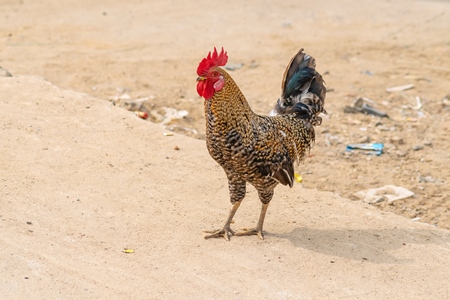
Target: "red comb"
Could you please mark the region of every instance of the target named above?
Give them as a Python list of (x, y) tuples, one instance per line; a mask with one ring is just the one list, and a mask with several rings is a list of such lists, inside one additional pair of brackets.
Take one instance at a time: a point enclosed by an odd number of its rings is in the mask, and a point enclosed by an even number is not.
[(227, 52), (224, 52), (223, 46), (220, 55), (217, 51), (215, 47), (214, 46), (214, 51), (211, 56), (211, 52), (208, 53), (208, 56), (201, 61), (197, 69), (197, 74), (200, 76), (204, 75), (208, 72), (211, 67), (222, 66), (226, 64), (228, 59)]

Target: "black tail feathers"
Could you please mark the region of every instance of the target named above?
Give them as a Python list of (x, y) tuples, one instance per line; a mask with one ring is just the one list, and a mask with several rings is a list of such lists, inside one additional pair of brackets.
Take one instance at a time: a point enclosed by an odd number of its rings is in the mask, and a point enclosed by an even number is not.
[(282, 83), (282, 91), (281, 96), (278, 100), (274, 110), (275, 114), (295, 114), (298, 118), (303, 119), (309, 122), (313, 125), (320, 125), (322, 120), (319, 116), (320, 113), (326, 113), (324, 106), (324, 102), (326, 94), (326, 87), (321, 75), (315, 69), (315, 59), (301, 50), (292, 58), (285, 71)]

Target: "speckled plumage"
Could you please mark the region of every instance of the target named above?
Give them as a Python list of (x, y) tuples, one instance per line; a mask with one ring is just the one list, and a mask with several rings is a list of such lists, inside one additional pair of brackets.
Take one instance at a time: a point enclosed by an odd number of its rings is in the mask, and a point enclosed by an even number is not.
[[(289, 64), (282, 85), (282, 96), (278, 101), (275, 110), (276, 116), (261, 116), (254, 113), (237, 85), (228, 73), (217, 65), (213, 69), (223, 76), (224, 84), (223, 88), (215, 92), (211, 99), (207, 99), (204, 103), (206, 122), (206, 141), (208, 150), (213, 159), (222, 166), (228, 178), (230, 197), (233, 207), (226, 225), (223, 230), (212, 231), (210, 237), (224, 236), (228, 240), (228, 229), (233, 235), (234, 233), (229, 227), (229, 223), (238, 207), (245, 196), (247, 182), (255, 187), (263, 204), (260, 220), (256, 229), (237, 235), (252, 234), (257, 234), (262, 238), (262, 225), (266, 209), (274, 194), (274, 189), (278, 183), (292, 187), (294, 179), (294, 163), (302, 161), (314, 142), (315, 135), (313, 126), (320, 123), (318, 114), (323, 111), (324, 89), (322, 77), (312, 68), (309, 74), (314, 74), (313, 78), (307, 78), (309, 85), (307, 89), (315, 88), (321, 92), (320, 96), (308, 91), (300, 91), (304, 96), (303, 100), (295, 92), (291, 95), (285, 95), (285, 85), (294, 75), (299, 73), (294, 70), (289, 75), (289, 68), (303, 69), (301, 63), (305, 64), (304, 54), (301, 50)], [(292, 64), (299, 55), (303, 55), (296, 66)]]

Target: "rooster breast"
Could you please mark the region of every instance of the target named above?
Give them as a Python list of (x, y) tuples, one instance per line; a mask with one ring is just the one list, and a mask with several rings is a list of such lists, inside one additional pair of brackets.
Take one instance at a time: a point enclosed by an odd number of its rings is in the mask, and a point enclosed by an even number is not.
[[(224, 169), (229, 179), (238, 179), (248, 182), (253, 185), (259, 190), (272, 189), (280, 182), (285, 185), (293, 186), (293, 163), (298, 155), (297, 150), (292, 138), (292, 130), (289, 125), (282, 126), (283, 122), (276, 118), (258, 116), (254, 114), (249, 116), (228, 118), (218, 118), (212, 113), (208, 114), (206, 137), (208, 152)], [(212, 105), (207, 102), (207, 106)]]

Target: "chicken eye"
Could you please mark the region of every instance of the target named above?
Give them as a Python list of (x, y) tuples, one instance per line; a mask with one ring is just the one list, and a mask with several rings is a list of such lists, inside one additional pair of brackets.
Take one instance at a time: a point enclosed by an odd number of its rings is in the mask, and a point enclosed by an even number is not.
[(215, 70), (212, 74), (213, 77), (215, 77), (219, 76), (219, 73), (216, 71)]

